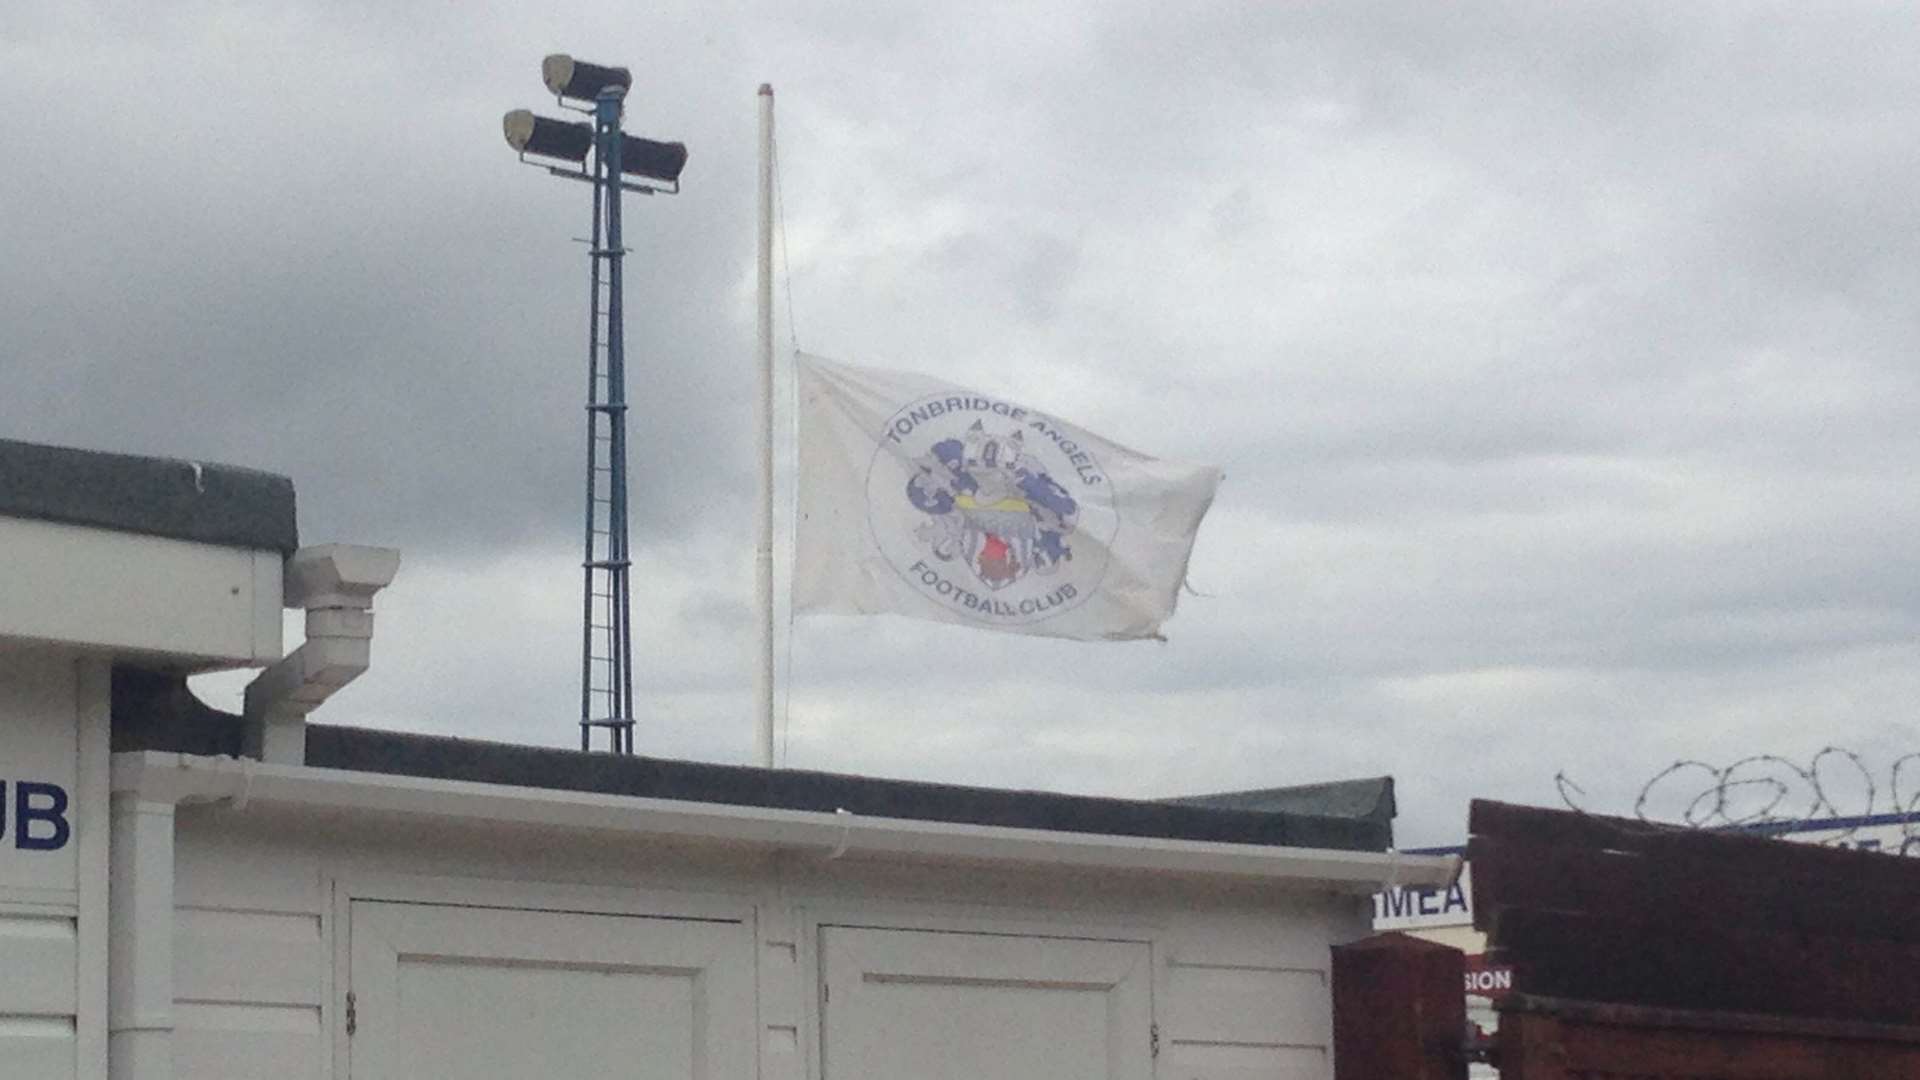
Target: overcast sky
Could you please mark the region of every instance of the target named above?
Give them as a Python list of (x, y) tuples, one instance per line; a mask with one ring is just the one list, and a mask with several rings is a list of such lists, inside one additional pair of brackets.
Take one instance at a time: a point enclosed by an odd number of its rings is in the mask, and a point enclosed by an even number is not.
[[(1403, 844), (1457, 842), (1471, 796), (1552, 804), (1564, 769), (1598, 810), (1629, 811), (1641, 783), (1673, 761), (1852, 747), (1881, 769), (1920, 744), (1920, 208), (1920, 22), (1897, 4), (954, 3), (23, 3), (0, 6), (0, 436), (270, 468), (296, 481), (303, 539), (398, 545), (402, 576), (379, 600), (374, 669), (314, 719), (566, 745), (576, 739), (583, 421), (587, 191), (518, 164), (498, 133), (503, 110), (543, 106), (539, 57), (554, 50), (634, 68), (628, 130), (690, 145), (684, 193), (627, 204), (641, 753), (740, 762), (750, 757), (755, 87), (776, 86), (794, 325), (782, 284), (780, 335), (824, 356), (920, 371), (1020, 399), (1152, 454), (1219, 465), (1226, 473), (1166, 644), (1077, 644), (894, 619), (803, 619), (792, 634), (782, 761), (800, 767), (1148, 797), (1392, 773), (1400, 784)], [(231, 708), (232, 678), (204, 690)]]

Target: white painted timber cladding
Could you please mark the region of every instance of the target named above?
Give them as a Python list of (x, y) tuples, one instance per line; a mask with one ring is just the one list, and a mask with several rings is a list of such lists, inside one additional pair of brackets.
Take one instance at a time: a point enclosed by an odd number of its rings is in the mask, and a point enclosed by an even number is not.
[(735, 921), (752, 931), (759, 1056), (751, 1075), (773, 1080), (839, 1080), (822, 1075), (822, 930), (833, 926), (1140, 942), (1151, 953), (1152, 1022), (1161, 1028), (1157, 1076), (1185, 1080), (1330, 1080), (1329, 945), (1367, 934), (1366, 896), (1158, 875), (926, 866), (647, 840), (612, 832), (347, 814), (316, 815), (257, 805), (237, 811), (225, 803), (182, 807), (178, 817), (175, 1077), (270, 1076), (277, 1080), (357, 1077), (343, 1015), (352, 977), (351, 913), (356, 904), (397, 902), (600, 915), (657, 916)]
[(28, 782), (53, 785), (70, 794), (76, 790), (79, 774), (78, 690), (76, 668), (71, 658), (49, 650), (0, 651), (0, 782), (5, 782), (4, 827), (0, 827), (0, 903), (40, 901), (71, 905), (77, 901), (78, 847), (71, 842), (54, 851), (22, 849), (18, 844), (19, 822), (14, 804), (19, 784)]
[[(5, 802), (0, 804), (0, 1076), (7, 1080), (64, 1080), (105, 1075), (106, 926), (107, 672), (105, 663), (63, 650), (0, 647), (0, 784), (5, 786)], [(18, 843), (24, 826), (33, 838), (50, 842), (58, 833), (47, 821), (21, 822), (17, 800), (22, 782), (57, 788), (64, 794), (66, 842), (53, 849)]]
[(291, 1063), (299, 1075), (313, 1075), (310, 1063), (320, 1060), (323, 1050), (322, 1009), (325, 1000), (327, 955), (319, 914), (181, 907), (176, 910), (174, 950), (175, 1077), (235, 1078), (279, 1076)]
[(76, 920), (72, 915), (40, 914), (0, 915), (0, 987), (0, 1062), (8, 1063), (0, 1075), (21, 1080), (74, 1077), (76, 1070), (76, 969), (77, 943)]

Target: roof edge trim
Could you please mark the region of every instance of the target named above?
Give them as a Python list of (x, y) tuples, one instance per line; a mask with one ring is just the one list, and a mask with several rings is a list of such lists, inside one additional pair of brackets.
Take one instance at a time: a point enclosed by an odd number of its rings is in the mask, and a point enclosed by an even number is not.
[(1443, 886), (1456, 878), (1459, 858), (1088, 834), (693, 802), (355, 772), (160, 751), (134, 751), (112, 755), (112, 790), (145, 801), (170, 804), (231, 800), (237, 807), (257, 803), (511, 823), (738, 843), (831, 856), (839, 855), (1237, 878), (1328, 886), (1361, 894), (1388, 885)]

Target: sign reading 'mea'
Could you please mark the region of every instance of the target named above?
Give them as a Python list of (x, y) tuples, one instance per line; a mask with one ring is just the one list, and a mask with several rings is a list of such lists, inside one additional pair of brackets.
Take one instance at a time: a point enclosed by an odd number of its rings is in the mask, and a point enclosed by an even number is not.
[(1470, 926), (1473, 920), (1472, 904), (1471, 865), (1463, 866), (1459, 880), (1447, 887), (1396, 887), (1376, 893), (1373, 898), (1373, 926), (1378, 931)]

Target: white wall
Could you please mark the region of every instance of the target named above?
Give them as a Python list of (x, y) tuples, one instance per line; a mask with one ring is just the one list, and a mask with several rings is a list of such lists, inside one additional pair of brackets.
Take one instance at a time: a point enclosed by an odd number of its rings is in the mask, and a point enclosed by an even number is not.
[(279, 658), (282, 650), (282, 557), (279, 552), (236, 548), (0, 515), (0, 548), (7, 556), (0, 568), (0, 648), (9, 641), (68, 645), (207, 668), (263, 664)]
[(6, 1080), (104, 1075), (107, 747), (108, 676), (106, 662), (56, 650), (0, 649), (0, 830), (0, 1060)]
[(763, 1077), (804, 1080), (817, 1056), (819, 927), (848, 924), (1147, 941), (1154, 956), (1154, 1015), (1160, 1030), (1159, 1076), (1184, 1080), (1330, 1078), (1329, 945), (1368, 933), (1366, 897), (1107, 874), (898, 865), (665, 844), (625, 835), (344, 815), (298, 815), (273, 807), (183, 806), (177, 814), (174, 975), (176, 1077), (210, 1078), (272, 1075), (278, 1080), (345, 1075), (346, 912), (354, 899), (410, 900), (633, 914), (676, 914), (740, 919), (756, 939)]

